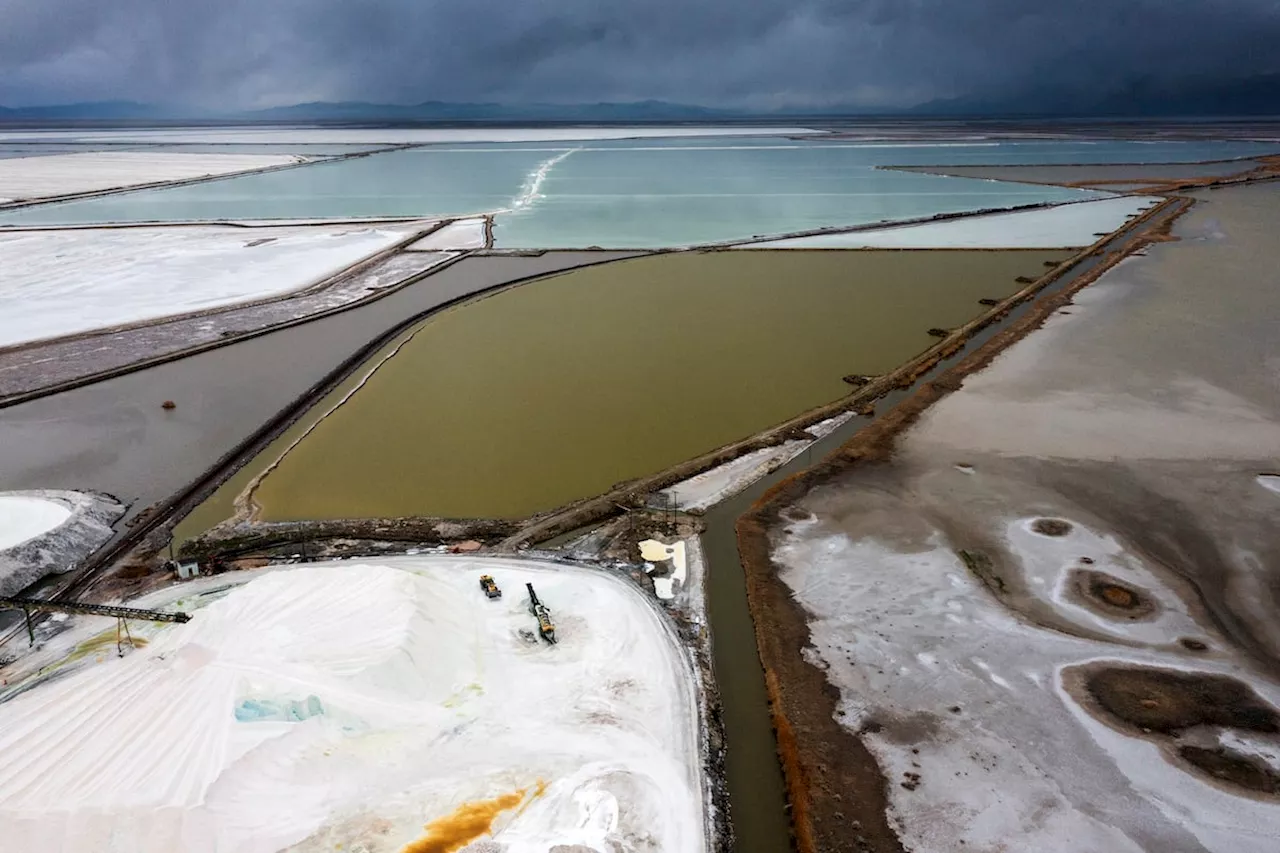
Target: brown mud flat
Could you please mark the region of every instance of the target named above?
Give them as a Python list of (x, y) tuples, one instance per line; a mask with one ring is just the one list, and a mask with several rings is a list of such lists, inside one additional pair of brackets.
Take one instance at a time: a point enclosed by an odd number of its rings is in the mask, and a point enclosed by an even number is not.
[(1219, 732), (1241, 732), (1273, 736), (1280, 732), (1280, 712), (1245, 683), (1227, 675), (1130, 665), (1086, 664), (1063, 671), (1063, 685), (1081, 707), (1106, 724), (1126, 734), (1153, 742), (1171, 763), (1233, 793), (1269, 797), (1280, 794), (1280, 774), (1262, 760), (1218, 743)]
[[(737, 524), (738, 540), (760, 657), (764, 670), (791, 809), (794, 842), (800, 853), (823, 851), (903, 851), (903, 846), (887, 817), (889, 783), (865, 743), (836, 720), (839, 693), (821, 669), (806, 660), (806, 650), (811, 646), (808, 616), (780, 576), (772, 559), (769, 530), (786, 521), (785, 510), (810, 491), (860, 466), (871, 466), (890, 460), (897, 440), (930, 406), (960, 387), (966, 377), (986, 367), (1000, 353), (1041, 326), (1052, 313), (1070, 302), (1073, 296), (1123, 259), (1152, 242), (1169, 240), (1173, 222), (1192, 205), (1187, 199), (1173, 205), (1163, 205), (1141, 220), (1146, 230), (1137, 231), (1121, 248), (1086, 274), (1036, 301), (1029, 310), (865, 429), (821, 463), (771, 488)], [(929, 371), (925, 367), (912, 380)]]
[(1130, 665), (1086, 665), (1064, 672), (1064, 680), (1082, 703), (1113, 725), (1143, 733), (1173, 735), (1198, 726), (1234, 728), (1269, 734), (1280, 733), (1280, 712), (1262, 699), (1249, 685), (1230, 676)]
[(1178, 749), (1178, 757), (1214, 779), (1257, 794), (1274, 795), (1280, 794), (1280, 775), (1257, 759), (1221, 747), (1208, 748), (1185, 745)]

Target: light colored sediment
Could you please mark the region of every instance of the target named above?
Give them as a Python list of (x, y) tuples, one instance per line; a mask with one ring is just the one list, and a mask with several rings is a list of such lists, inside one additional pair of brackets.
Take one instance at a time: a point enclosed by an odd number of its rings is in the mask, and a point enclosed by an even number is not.
[(742, 491), (805, 452), (818, 439), (827, 436), (856, 415), (853, 411), (845, 411), (804, 428), (804, 433), (813, 436), (813, 440), (794, 439), (746, 453), (727, 463), (709, 469), (669, 487), (657, 491), (650, 499), (650, 505), (658, 509), (667, 508), (698, 514)]
[(766, 447), (743, 455), (726, 464), (713, 468), (657, 493), (651, 502), (656, 506), (691, 512), (703, 511), (781, 467), (805, 449), (810, 443), (802, 440), (790, 440), (776, 446)]
[(14, 404), (19, 399), (55, 393), (131, 370), (233, 343), (275, 328), (312, 319), (383, 296), (432, 269), (456, 259), (460, 253), (442, 252), (393, 253), (381, 260), (374, 258), (304, 291), (245, 305), (233, 305), (176, 318), (150, 321), (121, 328), (26, 345), (0, 352), (0, 402)]
[(0, 194), (16, 201), (175, 181), (181, 181), (306, 162), (306, 158), (288, 154), (198, 154), (155, 151), (111, 151), (0, 159)]
[(952, 395), (931, 410), (909, 437), (906, 448), (940, 447), (1014, 455), (1087, 459), (1267, 458), (1280, 450), (1280, 398), (1272, 371), (1280, 364), (1273, 331), (1280, 323), (1280, 310), (1273, 285), (1270, 237), (1280, 225), (1280, 185), (1262, 184), (1252, 187), (1200, 193), (1198, 206), (1176, 228), (1182, 241), (1149, 249), (1149, 257), (1131, 260), (1076, 297), (1076, 304), (1057, 313), (1042, 331), (1001, 356), (988, 369), (966, 381), (964, 393)]
[(272, 297), (306, 288), (363, 259), (427, 229), (432, 223), (411, 223), (374, 226), (304, 226), (277, 228), (242, 228), (227, 226), (46, 231), (0, 234), (0, 348)]
[(474, 249), (484, 248), (486, 244), (486, 236), (487, 222), (485, 218), (474, 218), (455, 221), (413, 243), (406, 247), (406, 251), (432, 251)]
[(0, 551), (7, 550), (56, 528), (70, 517), (70, 508), (60, 503), (46, 499), (14, 494), (0, 494)]
[(106, 495), (67, 491), (31, 490), (18, 492), (0, 492), (0, 596), (12, 596), (49, 574), (64, 573), (74, 569), (97, 548), (109, 539), (112, 533), (111, 526), (124, 512), (124, 506)]
[(1165, 183), (1181, 180), (1207, 178), (1218, 178), (1247, 173), (1263, 165), (1264, 161), (1256, 158), (1195, 163), (1076, 164), (1064, 165), (904, 166), (890, 167), (898, 170), (951, 176), (1025, 183), (1064, 185), (1132, 182), (1151, 183)]
[(1059, 248), (1087, 246), (1095, 242), (1099, 235), (1115, 231), (1131, 219), (1159, 203), (1158, 199), (1146, 197), (1121, 197), (1117, 198), (1066, 204), (1032, 210), (998, 214), (987, 214), (952, 218), (944, 221), (840, 233), (823, 234), (741, 245), (741, 249), (786, 248)]

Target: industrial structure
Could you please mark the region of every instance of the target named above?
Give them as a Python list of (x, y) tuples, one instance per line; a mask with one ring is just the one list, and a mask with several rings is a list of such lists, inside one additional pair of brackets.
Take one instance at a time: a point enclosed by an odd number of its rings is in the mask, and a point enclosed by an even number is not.
[(183, 612), (166, 612), (99, 604), (18, 598), (0, 598), (0, 609), (7, 608), (20, 609), (24, 612), (30, 643), (34, 646), (35, 638), (31, 617), (31, 611), (57, 612), (75, 614), (110, 616), (117, 618), (117, 652), (123, 655), (122, 636), (132, 645), (132, 637), (128, 634), (127, 619), (134, 619), (146, 621), (186, 623), (191, 619), (190, 615)]
[(531, 583), (526, 584), (530, 598), (529, 610), (537, 621), (540, 635), (549, 643), (556, 644), (555, 630), (554, 625), (550, 617), (550, 611), (538, 598)]

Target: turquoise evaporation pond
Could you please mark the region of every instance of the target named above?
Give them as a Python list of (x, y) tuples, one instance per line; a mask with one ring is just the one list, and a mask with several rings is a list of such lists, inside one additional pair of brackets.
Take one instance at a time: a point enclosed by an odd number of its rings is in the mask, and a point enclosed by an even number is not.
[(347, 218), (375, 216), (426, 216), (485, 212), (510, 205), (531, 173), (551, 155), (541, 151), (515, 150), (492, 152), (468, 150), (430, 151), (409, 149), (332, 162), (320, 161), (306, 166), (181, 186), (116, 194), (86, 200), (22, 208), (0, 215), (0, 224), (39, 225), (201, 220)]
[(537, 203), (495, 219), (495, 245), (500, 248), (589, 247), (619, 248), (694, 245), (830, 227), (860, 225), (981, 209), (1100, 198), (1107, 194), (1060, 188), (899, 172), (876, 168), (885, 165), (1152, 162), (1186, 162), (1258, 155), (1277, 148), (1263, 144), (1105, 141), (888, 143), (824, 142), (772, 138), (722, 139), (684, 140), (616, 140), (582, 145), (548, 172)]
[(623, 248), (692, 245), (848, 225), (857, 225), (981, 209), (1088, 199), (1104, 195), (1071, 189), (938, 176), (877, 169), (863, 149), (809, 146), (775, 148), (744, 146), (717, 148), (701, 147), (628, 150), (583, 148), (570, 154), (548, 173), (536, 203), (495, 218), (495, 245), (500, 248), (585, 247)]
[[(1150, 162), (1182, 162), (1252, 156), (1276, 150), (1274, 145), (1239, 142), (1056, 141), (899, 143), (720, 137), (540, 143), (437, 145), (222, 180), (14, 210), (0, 215), (0, 224), (37, 225), (157, 221), (455, 215), (497, 210), (496, 245), (509, 248), (602, 247), (651, 247), (700, 244), (981, 209), (1088, 199), (1102, 194), (1069, 189), (878, 170), (883, 165)], [(517, 206), (542, 164), (567, 152), (573, 152), (546, 170), (536, 196)]]

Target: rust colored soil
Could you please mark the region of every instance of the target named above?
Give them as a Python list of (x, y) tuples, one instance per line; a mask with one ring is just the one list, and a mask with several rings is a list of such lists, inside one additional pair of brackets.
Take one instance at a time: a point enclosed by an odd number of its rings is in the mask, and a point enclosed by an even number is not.
[(1071, 570), (1067, 586), (1068, 595), (1074, 602), (1107, 616), (1127, 620), (1149, 619), (1159, 611), (1156, 603), (1140, 589), (1104, 572), (1076, 568)]
[(452, 853), (480, 836), (489, 832), (495, 819), (502, 812), (516, 807), (523, 801), (526, 791), (522, 789), (493, 799), (465, 802), (449, 814), (432, 821), (425, 826), (426, 834), (422, 838), (410, 843), (402, 849), (402, 853)]
[(889, 459), (898, 436), (914, 423), (929, 406), (961, 386), (964, 378), (988, 365), (999, 353), (1043, 324), (1049, 315), (1069, 302), (1073, 295), (1134, 251), (1151, 242), (1168, 239), (1173, 220), (1193, 204), (1187, 200), (1165, 209), (1166, 219), (1135, 235), (1104, 261), (1057, 292), (1041, 297), (1027, 312), (862, 431), (823, 462), (773, 486), (737, 524), (740, 554), (766, 682), (791, 809), (794, 842), (800, 853), (859, 851), (898, 853), (904, 849), (887, 816), (888, 784), (872, 754), (859, 736), (835, 721), (839, 693), (822, 671), (805, 660), (804, 651), (811, 643), (806, 613), (780, 576), (771, 556), (770, 530), (784, 522), (780, 514), (813, 489), (863, 465), (872, 465)]

